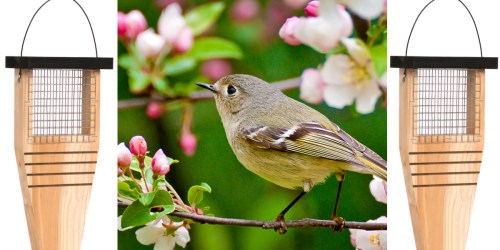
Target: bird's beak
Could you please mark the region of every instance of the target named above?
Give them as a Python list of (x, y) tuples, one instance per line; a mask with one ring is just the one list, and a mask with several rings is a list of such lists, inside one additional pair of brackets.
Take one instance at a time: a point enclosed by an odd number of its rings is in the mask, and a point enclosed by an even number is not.
[(217, 93), (217, 89), (216, 89), (215, 85), (211, 84), (207, 84), (198, 82), (194, 83), (199, 86), (209, 90), (214, 93)]

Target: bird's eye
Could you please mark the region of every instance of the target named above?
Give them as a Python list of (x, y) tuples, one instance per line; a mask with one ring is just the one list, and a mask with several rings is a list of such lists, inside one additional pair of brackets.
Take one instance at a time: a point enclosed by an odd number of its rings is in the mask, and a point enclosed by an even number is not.
[(237, 90), (236, 89), (235, 87), (230, 85), (229, 87), (228, 85), (227, 92), (229, 95), (235, 94)]

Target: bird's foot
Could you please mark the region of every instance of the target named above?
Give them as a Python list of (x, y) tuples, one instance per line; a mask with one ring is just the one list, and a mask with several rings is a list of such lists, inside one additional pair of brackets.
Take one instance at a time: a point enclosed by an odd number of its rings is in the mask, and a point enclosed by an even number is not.
[(335, 221), (337, 225), (332, 227), (333, 232), (342, 232), (344, 229), (345, 224), (345, 220), (341, 217), (332, 216), (331, 219), (331, 220)]
[(285, 234), (287, 231), (287, 227), (285, 221), (284, 215), (280, 213), (275, 220), (276, 221), (280, 222), (281, 227), (273, 229), (276, 231), (280, 233), (281, 234)]

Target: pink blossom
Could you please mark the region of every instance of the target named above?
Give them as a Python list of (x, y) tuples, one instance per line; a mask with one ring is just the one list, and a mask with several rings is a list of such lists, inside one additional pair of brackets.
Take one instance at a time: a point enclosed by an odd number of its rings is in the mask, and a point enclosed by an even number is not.
[(163, 110), (163, 108), (161, 104), (157, 102), (151, 102), (147, 105), (146, 112), (147, 116), (153, 119), (157, 119), (160, 117)]
[(318, 10), (319, 4), (320, 4), (318, 0), (313, 0), (308, 3), (304, 10), (305, 10), (305, 12), (306, 16), (311, 17), (317, 17), (318, 15)]
[(140, 33), (146, 30), (148, 26), (145, 18), (143, 14), (138, 10), (133, 10), (127, 14), (125, 18), (126, 26), (126, 36), (131, 39), (135, 39)]
[(305, 70), (302, 74), (301, 78), (300, 93), (300, 98), (310, 103), (319, 104), (323, 102), (323, 92), (325, 85), (322, 79), (320, 71), (316, 69), (310, 68)]
[(183, 151), (185, 155), (190, 157), (193, 156), (196, 150), (197, 141), (196, 137), (192, 132), (188, 130), (184, 130), (182, 133), (180, 140), (180, 146)]
[(126, 34), (127, 30), (126, 15), (122, 12), (118, 12), (117, 18), (118, 23), (117, 28), (118, 26), (118, 36), (120, 37), (124, 37)]
[(190, 27), (186, 26), (180, 32), (175, 39), (173, 45), (175, 50), (180, 53), (185, 53), (189, 51), (193, 45), (194, 41), (194, 38), (192, 30)]
[(323, 53), (325, 53), (335, 48), (341, 39), (350, 36), (353, 31), (353, 23), (349, 14), (345, 11), (345, 7), (341, 5), (337, 5), (332, 1), (324, 1), (318, 6), (319, 16), (317, 17), (302, 17), (297, 20), (293, 33), (294, 37), (299, 41), (316, 49)]
[(140, 54), (147, 58), (153, 58), (159, 55), (163, 48), (165, 43), (164, 39), (160, 36), (154, 33), (153, 29), (149, 29), (139, 34), (136, 40), (137, 51), (138, 50)]
[(227, 60), (221, 59), (211, 59), (213, 60), (208, 60), (202, 63), (201, 67), (201, 71), (203, 75), (207, 77), (210, 80), (214, 81), (219, 79), (224, 76), (231, 74), (232, 70), (232, 66), (231, 65)]
[(118, 145), (118, 149), (117, 158), (118, 162), (117, 162), (119, 167), (128, 168), (130, 165), (132, 161), (132, 155), (130, 151), (125, 145), (123, 142)]
[(341, 4), (346, 5), (351, 11), (355, 13), (360, 17), (367, 20), (373, 19), (379, 16), (384, 12), (385, 0), (355, 0), (357, 1), (349, 0), (339, 0), (338, 2)]
[(160, 148), (155, 154), (153, 158), (152, 157), (151, 165), (153, 173), (160, 175), (164, 175), (168, 173), (170, 170), (170, 166), (168, 162), (168, 160), (166, 156)]
[(387, 204), (387, 185), (386, 181), (374, 176), (374, 178), (370, 183), (369, 185), (371, 194), (372, 194), (377, 201), (383, 203)]
[(295, 17), (292, 17), (288, 18), (279, 31), (279, 35), (286, 43), (291, 45), (296, 46), (301, 44), (301, 41), (296, 38), (295, 33), (296, 26), (299, 20), (299, 18), (294, 16)]
[(182, 15), (182, 10), (178, 3), (172, 3), (163, 10), (161, 15), (158, 21), (158, 32), (164, 39), (167, 44), (173, 44), (179, 34), (186, 25), (186, 23)]
[(252, 20), (258, 14), (259, 10), (259, 4), (257, 1), (253, 0), (237, 0), (233, 5), (231, 9), (231, 15), (234, 20), (240, 22), (246, 22)]
[(142, 136), (136, 136), (132, 137), (129, 143), (131, 153), (136, 156), (139, 157), (143, 157), (146, 155), (147, 151), (147, 144), (145, 140)]
[(330, 55), (325, 62), (321, 71), (322, 78), (326, 84), (324, 94), (324, 98), (327, 105), (340, 109), (352, 104), (356, 99), (356, 111), (362, 114), (367, 114), (375, 111), (375, 105), (382, 93), (378, 84), (374, 67), (369, 50), (361, 40), (353, 38), (343, 38), (342, 42), (346, 47), (350, 56), (339, 54)]
[(117, 172), (118, 176), (122, 176), (124, 173), (124, 172), (119, 166)]
[[(383, 230), (375, 231), (369, 231), (357, 229), (349, 229), (350, 233), (351, 233), (350, 238), (352, 244), (356, 249), (369, 250), (387, 250), (387, 231)], [(387, 223), (387, 217), (382, 216), (375, 220), (368, 220), (369, 223)]]

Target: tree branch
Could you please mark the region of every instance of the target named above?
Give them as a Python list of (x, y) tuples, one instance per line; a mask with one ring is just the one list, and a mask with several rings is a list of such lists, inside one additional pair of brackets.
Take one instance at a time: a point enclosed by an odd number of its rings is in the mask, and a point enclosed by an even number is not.
[[(172, 97), (170, 98), (159, 95), (157, 96), (140, 98), (136, 98), (124, 100), (118, 102), (118, 109), (124, 109), (140, 107), (145, 106), (151, 102), (167, 102), (179, 100), (188, 100), (193, 102), (211, 99), (213, 98), (213, 94), (207, 90), (202, 90), (193, 92), (189, 95), (184, 97)], [(300, 85), (300, 77), (285, 80), (271, 83), (281, 90), (285, 91), (296, 88)]]
[[(192, 220), (201, 223), (238, 226), (259, 227), (266, 229), (277, 229), (281, 228), (280, 222), (274, 221), (268, 221), (252, 220), (228, 218), (215, 217), (175, 211), (169, 214), (169, 215)], [(297, 227), (323, 227), (334, 228), (339, 227), (338, 222), (331, 220), (321, 220), (305, 218), (300, 220), (290, 220), (285, 223), (288, 228)], [(377, 230), (387, 230), (387, 223), (378, 223), (358, 222), (344, 221), (344, 228), (368, 230), (368, 231)], [(118, 201), (118, 207), (127, 207), (128, 205)]]

